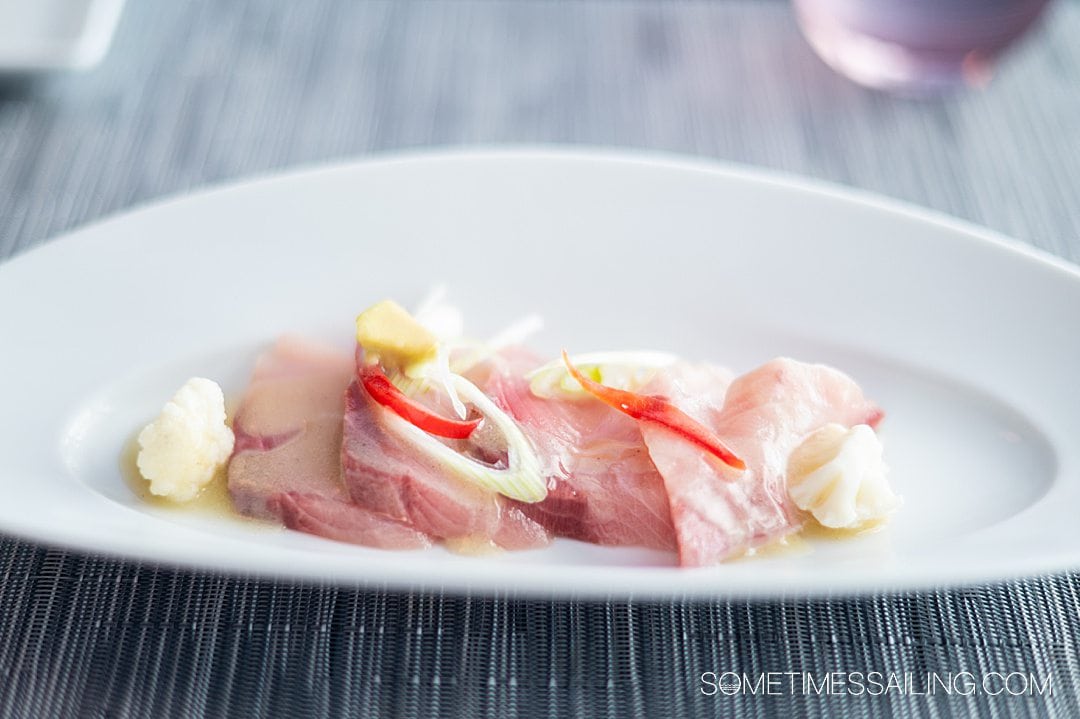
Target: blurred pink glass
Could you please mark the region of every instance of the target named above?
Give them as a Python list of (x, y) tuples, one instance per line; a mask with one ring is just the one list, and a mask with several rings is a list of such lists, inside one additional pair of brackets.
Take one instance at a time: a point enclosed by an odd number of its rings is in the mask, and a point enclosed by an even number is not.
[(803, 33), (820, 57), (837, 71), (862, 85), (909, 94), (932, 94), (960, 85), (982, 86), (990, 79), (996, 62), (1004, 50), (1031, 27), (1049, 0), (793, 0)]

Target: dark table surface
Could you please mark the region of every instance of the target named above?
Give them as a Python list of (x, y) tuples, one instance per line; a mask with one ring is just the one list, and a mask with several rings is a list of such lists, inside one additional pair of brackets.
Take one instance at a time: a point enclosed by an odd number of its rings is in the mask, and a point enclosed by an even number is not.
[[(164, 195), (253, 173), (400, 148), (479, 143), (578, 143), (660, 149), (766, 166), (873, 190), (978, 222), (1065, 258), (1080, 258), (1080, 2), (1061, 2), (1011, 56), (989, 87), (934, 100), (902, 100), (858, 88), (829, 72), (801, 41), (788, 4), (773, 0), (693, 2), (333, 2), (144, 0), (129, 2), (107, 61), (88, 74), (0, 82), (0, 260), (87, 221)], [(132, 717), (178, 715), (351, 716), (702, 716), (791, 714), (857, 716), (1080, 716), (1080, 573), (957, 590), (849, 599), (771, 602), (567, 602), (351, 590), (235, 578), (85, 556), (0, 536), (0, 716)], [(827, 696), (790, 690), (770, 697), (703, 695), (702, 671), (891, 672), (922, 682), (925, 674), (1015, 672), (1053, 677), (1052, 696), (994, 698), (979, 690), (971, 694)]]

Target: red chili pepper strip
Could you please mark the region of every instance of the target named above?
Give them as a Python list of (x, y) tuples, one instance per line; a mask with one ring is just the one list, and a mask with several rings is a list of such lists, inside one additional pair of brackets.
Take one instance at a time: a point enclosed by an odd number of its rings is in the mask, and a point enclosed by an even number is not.
[(367, 365), (359, 370), (359, 379), (364, 388), (376, 402), (388, 408), (420, 429), (431, 434), (452, 439), (467, 439), (480, 423), (482, 418), (467, 420), (447, 419), (434, 413), (426, 407), (405, 395), (390, 380), (378, 365)]
[(607, 404), (636, 419), (657, 423), (706, 450), (731, 467), (741, 470), (746, 468), (746, 464), (727, 448), (716, 434), (662, 397), (639, 394), (606, 386), (592, 380), (574, 367), (564, 349), (563, 359), (572, 377), (578, 381), (585, 390)]

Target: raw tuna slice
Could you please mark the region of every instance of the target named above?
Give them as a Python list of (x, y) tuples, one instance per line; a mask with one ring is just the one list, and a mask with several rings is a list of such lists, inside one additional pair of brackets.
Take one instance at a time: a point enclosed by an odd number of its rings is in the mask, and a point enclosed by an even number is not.
[(508, 500), (471, 482), (451, 476), (440, 467), (427, 461), (423, 454), (389, 428), (388, 422), (403, 421), (389, 410), (374, 402), (362, 387), (354, 381), (347, 391), (343, 442), (340, 456), (345, 480), (352, 501), (371, 511), (391, 517), (428, 535), (441, 539), (465, 540), (457, 545), (478, 547), (487, 542), (503, 549), (524, 549), (546, 546), (551, 535)]
[(284, 338), (257, 362), (252, 381), (235, 416), (236, 447), (228, 468), (228, 487), (236, 510), (248, 516), (282, 521), (287, 527), (342, 541), (383, 548), (415, 548), (430, 545), (429, 537), (390, 517), (374, 513), (351, 502), (341, 477), (340, 462), (344, 392), (353, 374), (353, 362), (349, 356), (293, 338)]
[(875, 424), (882, 417), (879, 408), (867, 401), (854, 381), (837, 370), (821, 365), (806, 364), (787, 359), (776, 359), (734, 380), (726, 392), (714, 390), (714, 381), (706, 368), (680, 365), (657, 376), (647, 389), (649, 393), (667, 396), (673, 403), (714, 430), (730, 449), (748, 464), (744, 472), (735, 471), (659, 425), (642, 423), (642, 432), (655, 465), (664, 477), (678, 541), (681, 566), (711, 565), (784, 536), (801, 527), (802, 517), (787, 496), (785, 477), (787, 457), (807, 434), (832, 421), (847, 426), (863, 423)]
[(492, 372), (483, 385), (484, 390), (517, 421), (538, 452), (548, 485), (548, 497), (538, 504), (519, 504), (523, 512), (557, 535), (599, 544), (676, 549), (675, 536), (664, 482), (650, 458), (637, 422), (588, 396), (577, 399), (543, 399), (533, 395), (524, 376), (526, 370), (519, 359), (500, 370)]

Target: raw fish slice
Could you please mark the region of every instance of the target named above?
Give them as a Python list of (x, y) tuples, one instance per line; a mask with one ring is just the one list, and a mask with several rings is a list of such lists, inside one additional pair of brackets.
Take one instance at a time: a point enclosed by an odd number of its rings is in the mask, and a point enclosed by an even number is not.
[(249, 516), (280, 521), (290, 528), (333, 539), (384, 548), (413, 548), (429, 544), (428, 538), (391, 518), (380, 516), (351, 503), (341, 478), (340, 457), (344, 403), (343, 394), (353, 375), (353, 362), (348, 355), (294, 338), (284, 338), (258, 360), (253, 378), (233, 421), (237, 442), (228, 470), (228, 486), (236, 511)]
[(882, 412), (866, 398), (853, 380), (833, 368), (783, 358), (772, 361), (732, 381), (726, 392), (716, 391), (711, 369), (680, 364), (659, 374), (647, 389), (648, 393), (663, 395), (690, 415), (712, 428), (730, 449), (748, 465), (741, 474), (660, 425), (645, 422), (640, 426), (653, 461), (665, 480), (678, 542), (681, 566), (711, 565), (786, 536), (800, 528), (803, 518), (788, 497), (785, 482), (787, 457), (807, 434), (832, 421), (848, 426), (863, 423), (876, 424)]
[(351, 503), (315, 495), (289, 492), (277, 495), (271, 502), (288, 528), (332, 539), (384, 549), (415, 549), (429, 547), (432, 543), (429, 537), (400, 522), (385, 516), (367, 511)]
[(523, 512), (557, 535), (599, 544), (675, 549), (675, 537), (663, 481), (653, 464), (636, 421), (589, 397), (543, 399), (533, 395), (523, 374), (540, 363), (518, 351), (505, 358), (501, 369), (489, 372), (482, 388), (519, 423), (537, 451), (548, 483), (548, 497), (537, 504), (519, 504)]
[(501, 496), (468, 481), (452, 476), (387, 427), (387, 421), (401, 421), (390, 410), (377, 404), (357, 382), (353, 382), (347, 391), (343, 443), (341, 449), (341, 466), (351, 499), (366, 509), (392, 517), (424, 533), (440, 539), (467, 539), (474, 544), (489, 540), (504, 549), (524, 549), (545, 546), (551, 541), (548, 533)]

